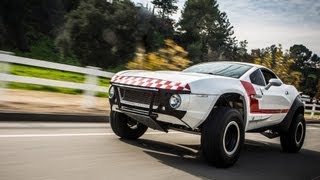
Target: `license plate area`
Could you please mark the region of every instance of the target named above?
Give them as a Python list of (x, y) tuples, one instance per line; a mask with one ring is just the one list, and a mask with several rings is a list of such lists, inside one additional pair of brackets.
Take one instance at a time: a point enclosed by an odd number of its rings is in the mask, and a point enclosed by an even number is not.
[(145, 108), (150, 108), (151, 104), (152, 105), (152, 109), (157, 109), (160, 103), (159, 93), (154, 91), (141, 90), (132, 88), (127, 88), (119, 87), (118, 90), (119, 98), (121, 103), (123, 104)]

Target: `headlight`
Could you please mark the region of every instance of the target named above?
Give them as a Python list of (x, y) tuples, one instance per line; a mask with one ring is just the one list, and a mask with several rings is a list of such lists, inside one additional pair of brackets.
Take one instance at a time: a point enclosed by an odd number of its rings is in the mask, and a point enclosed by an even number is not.
[(179, 107), (181, 104), (181, 98), (178, 94), (174, 94), (170, 97), (169, 104), (171, 107), (171, 108), (175, 109)]
[(109, 89), (109, 98), (113, 98), (115, 94), (115, 91), (114, 86), (110, 86)]

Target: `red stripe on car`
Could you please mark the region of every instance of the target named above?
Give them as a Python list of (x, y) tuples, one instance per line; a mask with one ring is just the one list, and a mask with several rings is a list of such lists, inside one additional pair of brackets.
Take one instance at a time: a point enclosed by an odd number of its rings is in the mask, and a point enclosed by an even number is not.
[(266, 114), (273, 114), (282, 113), (286, 113), (290, 110), (286, 109), (260, 109), (259, 106), (259, 101), (251, 96), (257, 95), (256, 94), (256, 92), (252, 84), (252, 83), (246, 81), (242, 81), (241, 79), (241, 84), (242, 84), (246, 92), (248, 97), (249, 97), (250, 103), (250, 113), (257, 114), (257, 113)]

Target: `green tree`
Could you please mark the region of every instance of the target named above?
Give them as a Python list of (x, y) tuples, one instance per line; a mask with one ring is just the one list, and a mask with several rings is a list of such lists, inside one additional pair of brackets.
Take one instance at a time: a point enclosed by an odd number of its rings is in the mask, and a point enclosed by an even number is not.
[(133, 3), (128, 0), (114, 0), (112, 4), (105, 1), (97, 0), (83, 0), (76, 9), (70, 12), (66, 17), (66, 23), (63, 30), (57, 38), (56, 43), (63, 55), (68, 55), (68, 53), (74, 53), (80, 61), (82, 65), (92, 65), (105, 68), (114, 65), (125, 63), (127, 60), (132, 58), (134, 53), (135, 47), (136, 18), (137, 11)]
[(318, 100), (320, 97), (320, 81), (319, 79), (316, 87), (316, 92), (315, 96)]
[[(223, 60), (227, 60), (243, 62), (247, 62), (252, 63), (253, 60), (251, 55), (249, 54), (247, 49), (248, 41), (246, 40), (242, 41), (241, 41), (238, 43), (233, 44), (227, 53), (224, 59), (222, 59)], [(235, 42), (237, 42), (236, 40)], [(221, 61), (221, 57), (220, 59)]]
[(165, 18), (169, 19), (169, 16), (176, 12), (178, 10), (178, 6), (174, 5), (177, 3), (177, 0), (152, 0), (152, 4), (154, 4), (155, 8), (159, 9), (159, 13), (161, 17), (162, 18), (164, 19)]
[(147, 52), (151, 52), (156, 50), (160, 48), (164, 45), (164, 40), (167, 39), (172, 39), (174, 32), (173, 26), (173, 22), (169, 19), (163, 19), (156, 16), (149, 10), (145, 7), (141, 6), (142, 7), (138, 7), (138, 12), (136, 18), (137, 22), (136, 29), (136, 38), (139, 44), (143, 46), (146, 51)]
[(277, 74), (280, 78), (282, 80), (286, 83), (291, 84), (298, 88), (299, 86), (301, 75), (298, 71), (294, 71), (292, 68), (294, 61), (290, 56), (289, 52), (284, 52), (281, 45), (277, 46), (273, 45), (271, 46), (261, 50), (256, 51), (256, 53), (252, 55), (254, 56), (253, 62), (256, 64), (260, 64), (267, 67)]
[[(0, 0), (0, 33), (2, 44), (2, 46), (0, 42), (0, 48), (12, 50), (15, 49), (25, 52), (29, 51), (31, 46), (35, 43), (43, 38), (51, 38), (55, 37), (57, 33), (59, 28), (63, 23), (64, 17), (64, 13), (72, 8), (72, 6), (77, 4), (76, 0), (53, 0), (55, 1), (49, 0)], [(66, 10), (67, 2), (69, 2), (70, 7)]]
[(292, 66), (293, 69), (301, 73), (302, 75), (301, 81), (300, 84), (301, 89), (304, 93), (309, 95), (312, 97), (316, 95), (317, 93), (317, 89), (313, 87), (319, 82), (320, 78), (320, 71), (319, 67), (320, 59), (317, 54), (313, 54), (307, 47), (301, 44), (299, 45), (296, 44), (291, 47), (290, 48), (290, 55), (292, 59), (293, 59), (295, 63)]
[(216, 0), (187, 0), (183, 9), (181, 18), (178, 24), (181, 35), (181, 42), (186, 49), (196, 53), (190, 53), (190, 58), (195, 62), (218, 60), (223, 60), (227, 58), (232, 56), (232, 52), (234, 51), (236, 43), (235, 37), (233, 37), (233, 28), (230, 23), (225, 12), (221, 12), (218, 7)]
[(294, 45), (291, 47), (290, 48), (290, 56), (294, 59), (295, 63), (294, 62), (293, 68), (297, 70), (303, 69), (305, 67), (305, 63), (310, 59), (312, 55), (312, 51), (311, 51), (306, 47), (305, 46), (300, 44), (301, 45)]

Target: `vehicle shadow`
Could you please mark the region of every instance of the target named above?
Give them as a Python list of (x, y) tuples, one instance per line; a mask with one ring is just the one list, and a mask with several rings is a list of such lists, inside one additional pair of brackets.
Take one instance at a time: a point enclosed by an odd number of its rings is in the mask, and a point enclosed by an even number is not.
[(203, 179), (292, 179), (320, 179), (320, 152), (313, 151), (302, 149), (300, 153), (292, 154), (281, 152), (280, 144), (269, 143), (250, 140), (246, 140), (239, 161), (232, 167), (225, 169), (216, 168), (207, 164), (201, 156), (199, 152), (200, 145), (169, 144), (167, 143), (145, 139), (140, 139), (136, 141), (121, 140), (128, 144), (142, 148), (145, 153), (156, 159), (160, 162), (167, 165)]

